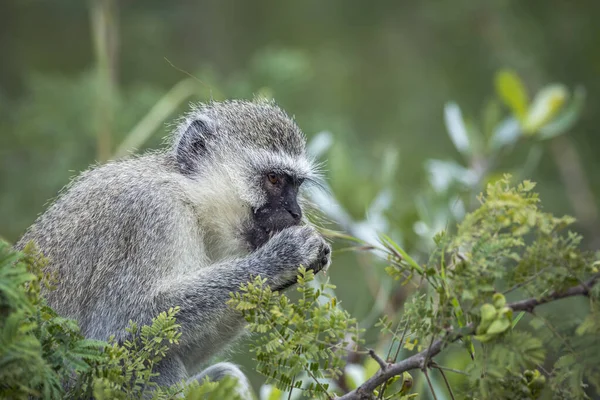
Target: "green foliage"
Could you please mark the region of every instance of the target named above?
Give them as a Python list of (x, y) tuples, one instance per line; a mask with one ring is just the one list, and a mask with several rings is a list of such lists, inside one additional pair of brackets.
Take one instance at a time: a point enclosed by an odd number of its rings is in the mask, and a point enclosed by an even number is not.
[[(597, 255), (579, 249), (581, 236), (564, 229), (574, 222), (570, 217), (556, 217), (542, 211), (539, 198), (532, 190), (535, 184), (526, 181), (514, 187), (510, 185), (510, 176), (505, 177), (487, 186), (486, 192), (479, 197), (480, 207), (465, 216), (453, 235), (443, 232), (435, 238), (436, 246), (427, 264), (419, 266), (388, 239), (381, 240), (391, 265), (386, 270), (395, 278), (417, 276), (429, 283), (429, 293), (415, 295), (407, 303), (404, 318), (408, 319), (409, 337), (421, 344), (454, 332), (471, 336), (480, 343), (473, 366), (475, 379), (470, 384), (479, 391), (475, 398), (536, 398), (543, 393), (539, 378), (532, 378), (523, 384), (525, 370), (547, 363), (545, 347), (554, 342), (561, 354), (568, 353), (557, 361), (554, 371), (547, 376), (553, 389), (568, 387), (572, 398), (584, 397), (583, 380), (597, 385), (600, 378), (597, 366), (600, 360), (596, 341), (600, 326), (596, 310), (589, 314), (575, 326), (551, 327), (551, 334), (544, 338), (547, 343), (525, 331), (517, 330), (519, 319), (513, 319), (513, 312), (504, 295), (515, 291), (526, 297), (542, 298), (580, 284), (598, 273)], [(596, 295), (591, 291), (590, 301), (594, 310), (598, 307)], [(475, 348), (469, 344), (470, 338), (462, 338), (472, 356)], [(558, 329), (566, 329), (569, 340), (565, 339)], [(383, 327), (390, 332), (393, 326), (388, 321)]]
[[(271, 290), (264, 279), (257, 277), (254, 281), (242, 286), (241, 291), (233, 294), (228, 304), (241, 312), (247, 322), (249, 331), (265, 334), (256, 337), (251, 350), (256, 354), (257, 370), (263, 374), (280, 389), (303, 388), (315, 398), (321, 398), (327, 395), (329, 384), (320, 382), (320, 378), (334, 379), (341, 375), (345, 363), (343, 359), (350, 341), (358, 343), (359, 330), (356, 322), (348, 313), (337, 306), (336, 301), (327, 291), (335, 287), (327, 283), (316, 285), (310, 285), (314, 278), (313, 271), (299, 268), (297, 290), (300, 294), (300, 299), (294, 303), (285, 295)], [(310, 378), (306, 385), (298, 376), (302, 372), (306, 373)]]
[(499, 96), (502, 100), (520, 120), (524, 119), (526, 115), (529, 102), (528, 94), (523, 84), (517, 74), (509, 70), (504, 70), (497, 73), (495, 81), (496, 89)]
[[(466, 368), (469, 379), (460, 383), (467, 399), (533, 399), (555, 397), (563, 399), (585, 398), (589, 384), (597, 386), (600, 378), (597, 338), (600, 322), (597, 311), (598, 291), (595, 286), (588, 291), (592, 311), (573, 323), (552, 326), (542, 315), (535, 314), (531, 320), (533, 332), (522, 321), (525, 312), (515, 313), (506, 296), (518, 294), (522, 298), (554, 300), (553, 295), (582, 284), (598, 273), (598, 256), (580, 249), (581, 236), (565, 229), (575, 221), (569, 216), (557, 217), (542, 210), (539, 196), (532, 191), (535, 185), (527, 180), (513, 187), (509, 175), (487, 186), (486, 191), (478, 197), (481, 206), (464, 217), (454, 230), (440, 233), (434, 237), (434, 248), (427, 263), (420, 264), (389, 237), (381, 234), (381, 247), (375, 250), (385, 253), (388, 263), (386, 270), (391, 277), (405, 284), (419, 279), (424, 287), (407, 300), (402, 319), (399, 323), (385, 316), (378, 324), (383, 334), (392, 338), (388, 361), (395, 362), (400, 351), (426, 351), (435, 340), (445, 338), (450, 344), (460, 339), (473, 360)], [(347, 345), (348, 329), (354, 322), (345, 322), (349, 317), (326, 291), (327, 285), (317, 288), (305, 286), (312, 278), (312, 272), (300, 269), (298, 292), (302, 294), (300, 302), (294, 303), (285, 295), (271, 292), (265, 280), (258, 278), (233, 295), (230, 304), (243, 313), (252, 331), (265, 334), (257, 337), (251, 347), (258, 361), (258, 370), (284, 391), (302, 387), (311, 397), (324, 397), (339, 392), (337, 387), (329, 387), (318, 378), (330, 378), (331, 383), (343, 371), (346, 387), (354, 389), (379, 370), (379, 364), (368, 358), (364, 366), (341, 367), (340, 358)], [(411, 395), (394, 383), (396, 377), (374, 391), (388, 399)], [(270, 391), (271, 398), (285, 398), (286, 394)], [(299, 376), (314, 381), (307, 387), (300, 382)], [(549, 357), (550, 350), (562, 356), (556, 360)], [(396, 356), (390, 359), (395, 342)], [(543, 333), (538, 331), (542, 326), (549, 328)], [(317, 301), (323, 293), (326, 301)], [(554, 368), (543, 368), (555, 362)]]
[(41, 286), (50, 286), (51, 280), (49, 276), (43, 274), (42, 269), (46, 261), (32, 246), (27, 246), (23, 255), (13, 252), (6, 243), (0, 241), (0, 367), (0, 393), (2, 397), (23, 398), (30, 396), (49, 398), (63, 398), (64, 394), (62, 384), (73, 375), (90, 371), (89, 363), (103, 358), (98, 342), (84, 339), (74, 321), (60, 317), (46, 305), (40, 294)]
[[(591, 310), (557, 325), (545, 316), (534, 314), (528, 326), (520, 322), (524, 314), (515, 317), (512, 303), (507, 302), (506, 296), (515, 293), (545, 302), (554, 300), (554, 296), (597, 276), (600, 263), (596, 255), (579, 249), (581, 237), (564, 229), (574, 221), (569, 217), (557, 217), (542, 211), (533, 183), (526, 181), (514, 187), (506, 176), (490, 185), (479, 198), (480, 207), (467, 215), (453, 233), (443, 232), (434, 237), (435, 248), (426, 264), (420, 264), (386, 235), (381, 235), (382, 246), (377, 250), (387, 255), (389, 275), (406, 283), (418, 279), (428, 284), (407, 301), (402, 321), (394, 328), (394, 321), (384, 316), (378, 324), (397, 346), (396, 357), (388, 353), (388, 362), (395, 362), (401, 349), (406, 352), (425, 351), (437, 339), (444, 338), (449, 344), (461, 339), (473, 360), (466, 368), (469, 378), (460, 385), (467, 399), (533, 399), (553, 397), (563, 399), (587, 398), (590, 386), (600, 392), (600, 358), (597, 342), (600, 325), (597, 285), (587, 290)], [(44, 273), (45, 258), (30, 245), (21, 253), (14, 252), (3, 242), (0, 251), (0, 394), (7, 397), (126, 399), (206, 399), (237, 398), (236, 383), (233, 379), (160, 387), (153, 382), (155, 366), (178, 341), (177, 308), (159, 314), (148, 327), (131, 322), (127, 330), (127, 339), (120, 343), (111, 338), (106, 342), (84, 339), (75, 321), (57, 315), (46, 303), (40, 293), (52, 289), (53, 277)], [(300, 267), (297, 279), (298, 301), (271, 290), (265, 279), (258, 277), (232, 294), (229, 303), (248, 323), (248, 330), (256, 333), (251, 348), (257, 362), (257, 369), (276, 385), (268, 397), (278, 399), (295, 390), (313, 398), (330, 398), (334, 394), (343, 394), (339, 383), (342, 379), (348, 389), (357, 389), (369, 376), (377, 375), (383, 361), (369, 358), (365, 365), (349, 368), (346, 361), (347, 352), (366, 353), (358, 324), (338, 303), (331, 284), (317, 282), (312, 271)], [(404, 371), (373, 391), (384, 399), (408, 399), (414, 397), (412, 376)], [(548, 357), (549, 349), (561, 356), (555, 360)]]
[(513, 313), (511, 308), (505, 307), (506, 301), (504, 296), (499, 293), (495, 293), (493, 297), (493, 304), (487, 303), (483, 304), (480, 308), (480, 322), (477, 327), (475, 339), (479, 340), (481, 342), (487, 342), (506, 332), (512, 326), (512, 317)]
[(475, 380), (479, 385), (480, 393), (476, 395), (471, 394), (464, 397), (468, 399), (492, 399), (511, 400), (538, 399), (546, 385), (546, 378), (541, 374), (539, 370), (526, 370), (522, 373), (516, 372), (506, 367), (502, 372), (486, 372)]
[(140, 327), (132, 321), (127, 329), (129, 339), (120, 344), (111, 339), (104, 345), (103, 358), (90, 364), (92, 372), (77, 379), (76, 393), (93, 393), (95, 398), (118, 399), (143, 398), (152, 392), (152, 397), (157, 399), (170, 398), (180, 393), (183, 387), (163, 388), (158, 387), (151, 379), (158, 375), (152, 368), (164, 357), (169, 345), (176, 344), (180, 335), (175, 319), (178, 309), (171, 309), (166, 312), (162, 312), (152, 321), (152, 325)]
[(585, 91), (580, 87), (576, 88), (572, 101), (565, 107), (570, 94), (567, 88), (561, 84), (550, 84), (538, 91), (530, 105), (528, 92), (516, 72), (506, 70), (497, 72), (495, 81), (497, 94), (502, 101), (511, 111), (514, 117), (518, 121), (523, 134), (527, 136), (540, 135), (543, 139), (547, 139), (565, 133), (577, 120), (581, 111), (585, 97)]
[(55, 399), (77, 399), (86, 398), (107, 399), (172, 399), (176, 398), (197, 399), (208, 399), (237, 398), (234, 381), (230, 379), (186, 386), (183, 382), (172, 387), (159, 387), (151, 380), (158, 375), (152, 368), (164, 357), (169, 347), (177, 344), (180, 334), (175, 319), (177, 308), (160, 313), (149, 326), (140, 326), (132, 322), (127, 329), (128, 339), (121, 344), (111, 339), (107, 342), (86, 339), (81, 335), (77, 322), (60, 316), (47, 305), (41, 294), (42, 287), (52, 290), (53, 278), (42, 271), (47, 260), (31, 245), (26, 246), (23, 253), (14, 252), (7, 243), (0, 241), (0, 397), (18, 399), (34, 398)]

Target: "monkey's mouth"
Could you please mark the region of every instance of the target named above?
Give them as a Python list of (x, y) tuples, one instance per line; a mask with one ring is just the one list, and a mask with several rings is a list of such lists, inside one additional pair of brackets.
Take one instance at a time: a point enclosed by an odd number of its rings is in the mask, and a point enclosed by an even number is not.
[(273, 236), (287, 228), (298, 225), (299, 223), (287, 221), (277, 221), (280, 223), (272, 224), (262, 224), (255, 222), (245, 230), (244, 236), (249, 249), (251, 252), (256, 250), (266, 244)]
[(252, 209), (252, 217), (249, 221), (244, 235), (250, 251), (254, 251), (266, 244), (273, 236), (285, 229), (294, 226), (299, 225), (301, 221), (293, 218), (289, 212), (282, 208), (263, 207), (258, 209)]
[(255, 225), (246, 231), (245, 237), (250, 251), (254, 251), (261, 247), (265, 244), (277, 233), (286, 228), (284, 227), (277, 228), (269, 227), (263, 227)]

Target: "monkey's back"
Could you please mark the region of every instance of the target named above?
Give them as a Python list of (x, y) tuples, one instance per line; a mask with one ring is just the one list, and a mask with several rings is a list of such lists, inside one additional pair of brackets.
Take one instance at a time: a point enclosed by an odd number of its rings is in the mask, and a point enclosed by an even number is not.
[(185, 258), (194, 258), (192, 253), (202, 239), (191, 208), (181, 187), (181, 175), (175, 173), (167, 156), (163, 154), (153, 154), (125, 161), (111, 163), (84, 172), (69, 185), (52, 205), (25, 234), (16, 247), (20, 248), (33, 239), (41, 252), (49, 258), (48, 271), (55, 273), (58, 280), (56, 290), (45, 294), (49, 304), (61, 314), (78, 320), (84, 335), (105, 340), (110, 334), (121, 333), (130, 319), (140, 322), (147, 322), (161, 310), (154, 310), (150, 303), (162, 280), (173, 268), (192, 267)]

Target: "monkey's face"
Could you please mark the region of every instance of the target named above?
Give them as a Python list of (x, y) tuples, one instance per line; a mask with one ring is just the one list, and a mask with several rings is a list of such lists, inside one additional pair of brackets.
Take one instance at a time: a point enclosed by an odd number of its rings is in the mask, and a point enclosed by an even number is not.
[(265, 193), (265, 203), (261, 206), (256, 208), (252, 207), (252, 219), (250, 226), (246, 232), (246, 239), (251, 250), (255, 250), (263, 245), (276, 233), (284, 229), (301, 223), (302, 217), (302, 210), (298, 202), (298, 197), (299, 189), (303, 179), (294, 177), (285, 173), (269, 172), (261, 176), (260, 183), (262, 191)]

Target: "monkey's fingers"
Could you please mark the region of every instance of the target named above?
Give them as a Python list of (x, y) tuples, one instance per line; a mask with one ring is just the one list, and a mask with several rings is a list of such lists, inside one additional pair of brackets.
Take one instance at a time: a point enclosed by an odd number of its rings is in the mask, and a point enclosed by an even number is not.
[(331, 249), (329, 245), (324, 245), (320, 252), (319, 257), (318, 255), (317, 261), (310, 265), (309, 267), (315, 274), (319, 272), (325, 268), (329, 263), (331, 254)]

